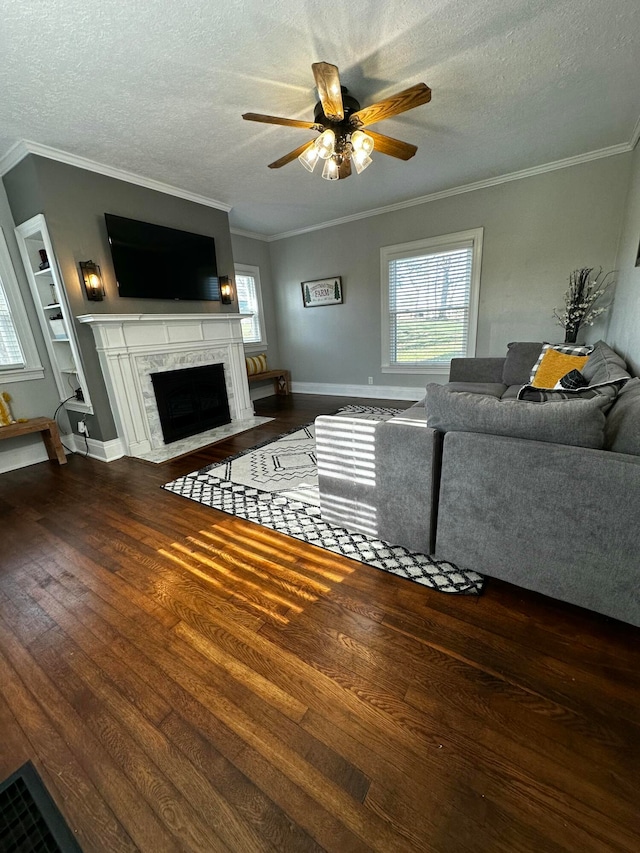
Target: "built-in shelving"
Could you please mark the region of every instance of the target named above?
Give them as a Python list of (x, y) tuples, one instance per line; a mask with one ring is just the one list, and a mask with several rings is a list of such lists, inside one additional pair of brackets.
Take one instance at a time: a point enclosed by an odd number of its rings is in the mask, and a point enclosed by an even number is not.
[[(66, 400), (65, 407), (74, 411), (91, 414), (93, 411), (81, 359), (73, 322), (62, 277), (55, 256), (44, 216), (39, 214), (15, 228), (20, 251), (51, 363), (54, 377), (61, 402)], [(79, 388), (82, 399), (71, 398)], [(42, 269), (43, 262), (49, 264)]]

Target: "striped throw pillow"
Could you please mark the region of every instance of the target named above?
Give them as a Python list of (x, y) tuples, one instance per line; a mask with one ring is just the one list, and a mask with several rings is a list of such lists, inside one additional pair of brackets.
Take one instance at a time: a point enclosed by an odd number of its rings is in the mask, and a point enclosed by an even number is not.
[(266, 353), (262, 353), (255, 356), (246, 356), (247, 373), (249, 376), (265, 372), (268, 370)]

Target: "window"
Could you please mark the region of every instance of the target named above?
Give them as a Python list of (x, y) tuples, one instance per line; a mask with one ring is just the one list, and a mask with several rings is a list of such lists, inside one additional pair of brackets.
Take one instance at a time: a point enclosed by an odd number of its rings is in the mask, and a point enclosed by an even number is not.
[(23, 305), (21, 295), (4, 234), (0, 227), (0, 381), (7, 382), (29, 379), (42, 378), (44, 373), (39, 361), (35, 344)]
[(9, 308), (7, 299), (1, 280), (0, 283), (0, 369), (15, 369), (24, 367), (24, 359), (18, 337)]
[(425, 373), (430, 372), (447, 372), (452, 357), (475, 356), (475, 347), (482, 241), (482, 228), (399, 245), (381, 248), (382, 296), (382, 368), (383, 372)]
[(242, 319), (241, 323), (244, 342), (248, 350), (263, 348), (267, 345), (266, 334), (264, 327), (263, 310), (259, 270), (257, 266), (241, 265), (235, 265), (236, 291), (240, 313), (251, 313), (252, 317)]

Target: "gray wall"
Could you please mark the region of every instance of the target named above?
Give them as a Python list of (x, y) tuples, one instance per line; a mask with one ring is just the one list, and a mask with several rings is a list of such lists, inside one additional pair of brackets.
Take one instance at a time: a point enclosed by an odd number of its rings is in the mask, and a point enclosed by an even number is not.
[(606, 339), (625, 358), (636, 374), (640, 374), (640, 266), (635, 265), (640, 243), (640, 146), (637, 146), (634, 153), (624, 220), (617, 259), (618, 281)]
[[(14, 231), (14, 224), (4, 187), (0, 182), (0, 222), (7, 244), (28, 318), (35, 340), (41, 364), (45, 372), (44, 378), (19, 382), (3, 382), (0, 375), (0, 391), (7, 391), (12, 397), (11, 408), (15, 418), (28, 418), (40, 416), (52, 417), (58, 404), (58, 392), (53, 378), (46, 348), (40, 329), (17, 243)], [(13, 467), (12, 462), (23, 448), (31, 446), (42, 447), (42, 441), (38, 433), (0, 443), (0, 471)], [(62, 430), (69, 430), (69, 425), (65, 413), (61, 411), (59, 421)]]
[[(61, 271), (73, 315), (108, 313), (208, 313), (222, 311), (237, 311), (237, 303), (224, 307), (218, 302), (132, 299), (119, 297), (111, 260), (104, 219), (105, 212), (215, 237), (218, 273), (233, 276), (233, 257), (227, 213), (219, 210), (45, 158), (30, 155), (3, 177), (14, 220), (18, 224), (38, 213), (44, 213)], [(95, 414), (86, 418), (91, 436), (104, 442), (117, 436), (91, 329), (76, 322), (76, 328)], [(78, 261), (92, 259), (101, 266), (107, 295), (103, 302), (88, 302), (79, 277)], [(69, 413), (70, 420), (75, 424), (82, 415)]]
[[(276, 291), (280, 354), (283, 365), (292, 369), (294, 381), (366, 385), (368, 376), (374, 376), (374, 385), (421, 386), (435, 377), (381, 373), (380, 247), (480, 227), (485, 228), (477, 348), (477, 356), (503, 355), (510, 340), (563, 340), (563, 330), (554, 323), (553, 308), (561, 306), (571, 270), (585, 265), (613, 269), (632, 156), (624, 154), (355, 221), (270, 243), (272, 268)], [(311, 309), (303, 309), (300, 284), (303, 280), (342, 275), (345, 304)], [(358, 180), (377, 178), (370, 170)]]

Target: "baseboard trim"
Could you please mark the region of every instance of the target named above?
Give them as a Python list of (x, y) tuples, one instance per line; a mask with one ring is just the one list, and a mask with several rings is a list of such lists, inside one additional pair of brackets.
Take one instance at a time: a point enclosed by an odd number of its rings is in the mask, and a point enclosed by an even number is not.
[(255, 387), (250, 389), (250, 398), (252, 401), (261, 399), (275, 395), (273, 380), (268, 380), (268, 384), (263, 387)]
[[(75, 452), (79, 455), (86, 456), (106, 463), (114, 461), (126, 455), (124, 446), (122, 442), (119, 438), (104, 442), (88, 437), (85, 443), (84, 437), (73, 434)], [(71, 437), (67, 435), (67, 441)]]
[(347, 385), (322, 383), (294, 382), (291, 383), (293, 392), (310, 394), (365, 398), (388, 399), (415, 401), (419, 400), (425, 395), (424, 387), (416, 388), (397, 386), (363, 385)]
[(0, 474), (16, 470), (48, 460), (46, 449), (38, 434), (37, 440), (30, 444), (17, 448), (13, 447), (0, 451)]

